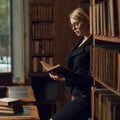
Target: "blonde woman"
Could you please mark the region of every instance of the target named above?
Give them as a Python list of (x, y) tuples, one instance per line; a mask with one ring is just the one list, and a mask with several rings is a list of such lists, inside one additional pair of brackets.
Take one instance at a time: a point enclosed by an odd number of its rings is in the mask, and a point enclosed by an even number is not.
[(71, 101), (67, 101), (69, 102), (62, 108), (55, 113), (50, 119), (51, 120), (88, 120), (88, 119), (91, 115), (91, 100), (90, 102), (91, 94), (91, 88), (93, 81), (93, 80), (90, 74), (90, 45), (91, 45), (93, 40), (93, 36), (91, 34), (90, 36), (89, 27), (89, 17), (87, 13), (81, 8), (77, 8), (70, 14), (69, 19), (70, 17), (71, 28), (74, 32), (79, 38), (71, 49), (67, 57), (66, 61), (67, 67), (73, 71), (74, 72), (80, 75), (79, 77), (77, 76), (73, 78), (69, 77), (67, 77), (67, 78), (61, 75), (55, 74), (49, 74), (51, 78), (52, 78), (57, 81), (63, 81), (68, 88), (70, 89), (70, 93), (72, 97)]

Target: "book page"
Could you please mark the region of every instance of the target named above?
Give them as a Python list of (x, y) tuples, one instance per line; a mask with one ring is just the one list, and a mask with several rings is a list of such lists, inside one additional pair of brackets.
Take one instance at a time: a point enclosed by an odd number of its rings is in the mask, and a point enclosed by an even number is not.
[(52, 66), (49, 64), (41, 60), (40, 62), (44, 68), (44, 69), (48, 71), (48, 68), (49, 70)]

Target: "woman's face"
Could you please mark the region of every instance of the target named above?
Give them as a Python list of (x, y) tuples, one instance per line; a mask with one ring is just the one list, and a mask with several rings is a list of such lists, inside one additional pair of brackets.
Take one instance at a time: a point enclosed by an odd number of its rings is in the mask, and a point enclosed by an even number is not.
[(71, 27), (73, 31), (74, 31), (77, 36), (79, 36), (84, 35), (84, 34), (86, 31), (86, 26), (87, 26), (86, 22), (82, 21), (79, 21), (75, 19), (71, 18), (70, 19)]

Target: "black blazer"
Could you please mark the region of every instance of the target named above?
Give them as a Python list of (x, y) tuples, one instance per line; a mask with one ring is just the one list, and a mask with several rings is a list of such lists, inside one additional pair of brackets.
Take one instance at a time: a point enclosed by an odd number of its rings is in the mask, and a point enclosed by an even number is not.
[(80, 94), (82, 91), (83, 93), (83, 91), (88, 93), (89, 92), (91, 87), (93, 83), (93, 80), (90, 74), (90, 45), (92, 45), (93, 40), (93, 36), (91, 35), (87, 41), (82, 45), (79, 48), (78, 46), (82, 41), (83, 40), (83, 36), (81, 36), (79, 40), (78, 40), (70, 51), (67, 57), (66, 61), (67, 67), (73, 71), (74, 72), (79, 74), (80, 75), (79, 77), (77, 76), (73, 78), (66, 78), (65, 84), (67, 87), (68, 85), (71, 90), (72, 95), (76, 96)]

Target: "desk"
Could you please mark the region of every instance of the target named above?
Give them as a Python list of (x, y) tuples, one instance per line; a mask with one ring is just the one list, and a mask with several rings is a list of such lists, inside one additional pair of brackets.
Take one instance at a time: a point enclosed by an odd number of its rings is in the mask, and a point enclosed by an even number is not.
[(36, 100), (31, 86), (8, 86), (7, 89), (8, 89), (7, 93), (7, 97), (19, 99), (24, 103), (22, 104), (34, 104), (34, 103)]
[(24, 109), (22, 113), (10, 115), (6, 114), (0, 114), (0, 120), (40, 120), (38, 113), (37, 108), (36, 106), (23, 106)]

